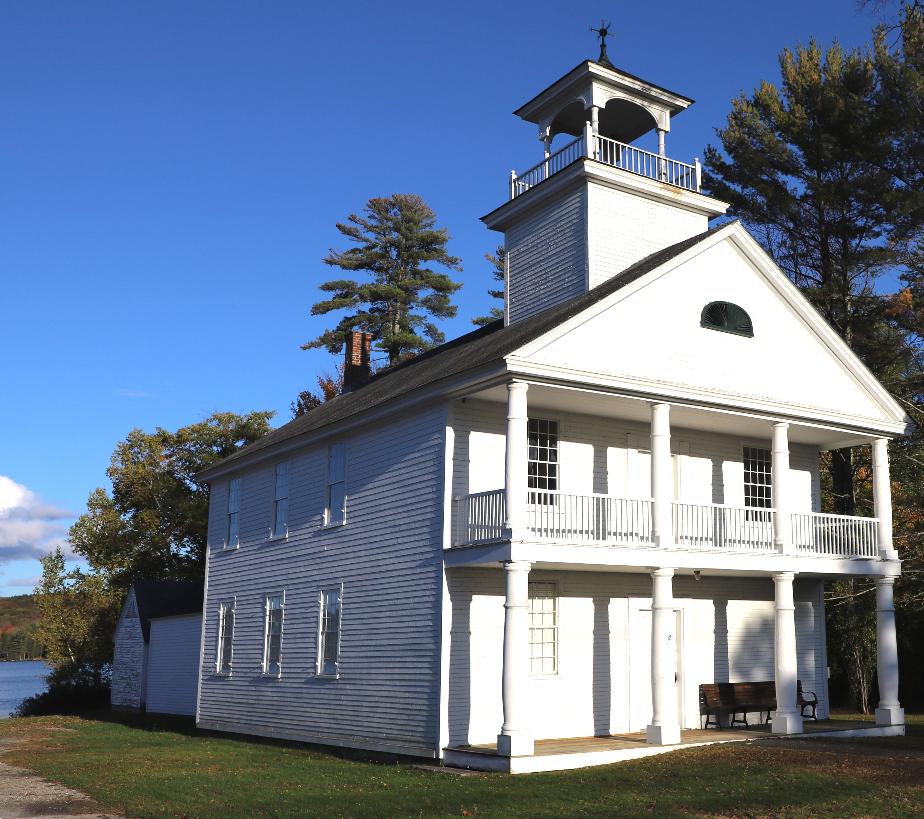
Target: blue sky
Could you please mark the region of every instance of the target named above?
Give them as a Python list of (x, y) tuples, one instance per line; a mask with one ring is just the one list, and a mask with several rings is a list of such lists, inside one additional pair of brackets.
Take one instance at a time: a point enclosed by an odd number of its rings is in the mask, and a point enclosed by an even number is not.
[(698, 100), (675, 122), (667, 144), (669, 156), (690, 162), (714, 136), (736, 94), (776, 76), (779, 49), (815, 38), (850, 46), (865, 43), (876, 18), (850, 2), (661, 2), (655, 7), (621, 4), (502, 3), (112, 2), (29, 2), (0, 7), (0, 245), (2, 398), (0, 412), (0, 595), (28, 592), (40, 570), (35, 556), (60, 539), (94, 487), (106, 485), (105, 470), (114, 445), (132, 428), (178, 427), (218, 410), (274, 409), (281, 423), (294, 396), (334, 363), (327, 352), (298, 349), (325, 326), (308, 312), (330, 270), (319, 261), (330, 246), (341, 246), (334, 224), (376, 194), (418, 192), (435, 210), (465, 268), (457, 319), (445, 323), (447, 338), (459, 335), (489, 306), (490, 270), (482, 258), (498, 241), (478, 220), (503, 201), (507, 175), (542, 158), (534, 128), (509, 113), (597, 49), (588, 28), (603, 15), (614, 22), (609, 54), (617, 66)]

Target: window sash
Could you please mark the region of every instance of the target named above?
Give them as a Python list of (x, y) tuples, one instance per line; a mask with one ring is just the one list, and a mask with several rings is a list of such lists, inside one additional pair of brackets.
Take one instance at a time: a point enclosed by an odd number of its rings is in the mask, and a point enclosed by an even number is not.
[(220, 608), (218, 649), (216, 653), (217, 659), (217, 672), (226, 674), (231, 672), (232, 662), (234, 619), (234, 606), (230, 603), (221, 603)]
[(230, 479), (228, 486), (228, 507), (226, 533), (226, 546), (236, 546), (239, 541), (239, 521), (241, 482), (240, 478)]
[(745, 506), (750, 508), (767, 509), (772, 508), (772, 455), (770, 450), (754, 447), (743, 447), (744, 490)]
[(557, 613), (558, 606), (556, 583), (534, 581), (528, 583), (529, 650), (531, 674), (546, 675), (557, 673), (558, 628)]
[(283, 619), (283, 601), (281, 595), (270, 595), (265, 598), (265, 624), (264, 657), (263, 671), (267, 674), (279, 674), (281, 670), (281, 646)]
[[(528, 467), (527, 471), (528, 489), (533, 490), (542, 490), (557, 491), (559, 487), (559, 423), (552, 420), (529, 418), (528, 423)], [(540, 492), (530, 491), (529, 503), (550, 503), (552, 499)]]
[(344, 443), (330, 445), (328, 452), (328, 462), (327, 491), (325, 515), (325, 520), (328, 525), (345, 522), (345, 507), (346, 503), (345, 484), (345, 463), (346, 448)]
[(342, 613), (342, 589), (328, 589), (320, 591), (319, 600), (320, 604), (319, 617), (319, 641), (318, 650), (317, 673), (322, 676), (337, 676), (339, 672), (340, 637)]

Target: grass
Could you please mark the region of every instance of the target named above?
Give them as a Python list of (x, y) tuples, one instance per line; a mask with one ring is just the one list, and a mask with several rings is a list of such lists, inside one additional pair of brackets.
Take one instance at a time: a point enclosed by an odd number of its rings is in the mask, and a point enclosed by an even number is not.
[(580, 771), (512, 777), (488, 774), (463, 776), (427, 771), (408, 764), (378, 764), (349, 760), (308, 748), (199, 733), (185, 721), (150, 718), (117, 719), (107, 712), (94, 718), (40, 717), (0, 721), (0, 736), (22, 739), (3, 755), (3, 760), (30, 768), (47, 778), (80, 789), (106, 807), (143, 817), (322, 816), (737, 816), (920, 816), (924, 805), (924, 717), (910, 718), (909, 737), (856, 740), (804, 740), (776, 748), (773, 743), (736, 743), (689, 749), (647, 759)]

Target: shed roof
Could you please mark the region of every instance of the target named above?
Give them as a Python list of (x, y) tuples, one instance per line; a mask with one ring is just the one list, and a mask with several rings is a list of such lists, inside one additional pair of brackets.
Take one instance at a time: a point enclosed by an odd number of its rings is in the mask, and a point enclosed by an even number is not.
[(143, 580), (136, 582), (132, 585), (145, 642), (149, 642), (150, 628), (150, 620), (163, 617), (197, 613), (202, 612), (204, 582), (199, 581)]

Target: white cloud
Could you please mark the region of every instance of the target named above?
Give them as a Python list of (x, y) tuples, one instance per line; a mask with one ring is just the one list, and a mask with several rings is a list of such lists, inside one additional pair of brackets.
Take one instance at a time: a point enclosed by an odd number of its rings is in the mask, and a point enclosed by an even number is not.
[(141, 390), (125, 388), (120, 387), (115, 390), (116, 394), (123, 397), (132, 398), (138, 398), (142, 399), (152, 397), (146, 392)]
[(37, 558), (51, 551), (57, 546), (66, 547), (66, 527), (61, 521), (71, 517), (71, 513), (43, 502), (40, 497), (26, 487), (0, 474), (0, 563), (20, 559)]
[(12, 588), (23, 588), (34, 589), (42, 580), (42, 576), (33, 576), (31, 577), (24, 577), (16, 578), (6, 581), (6, 586)]

